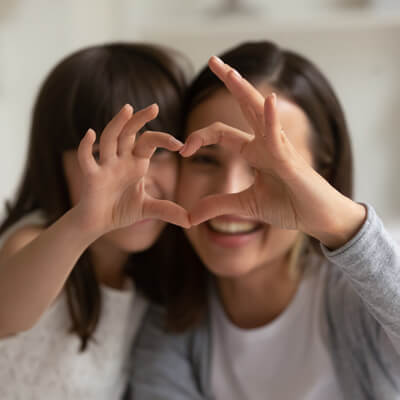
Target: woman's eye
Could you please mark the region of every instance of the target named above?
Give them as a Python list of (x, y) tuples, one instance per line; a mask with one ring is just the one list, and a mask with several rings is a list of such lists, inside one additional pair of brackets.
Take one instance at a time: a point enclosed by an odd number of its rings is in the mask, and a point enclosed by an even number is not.
[(194, 155), (188, 159), (191, 163), (203, 165), (215, 165), (215, 166), (219, 165), (219, 162), (217, 158), (213, 156), (204, 154), (196, 154)]

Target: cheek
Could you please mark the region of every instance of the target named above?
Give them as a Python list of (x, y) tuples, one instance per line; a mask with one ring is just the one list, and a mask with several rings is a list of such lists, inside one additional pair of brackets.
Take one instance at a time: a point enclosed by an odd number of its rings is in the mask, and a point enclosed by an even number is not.
[(178, 163), (175, 157), (169, 157), (163, 156), (163, 159), (152, 159), (149, 168), (148, 172), (148, 176), (152, 178), (151, 180), (155, 182), (156, 186), (160, 188), (162, 198), (170, 200), (174, 200), (177, 185), (178, 171)]
[(185, 165), (181, 166), (178, 183), (177, 190), (177, 202), (183, 206), (183, 207), (190, 208), (195, 205), (200, 198), (206, 196), (204, 195), (210, 194), (208, 188), (210, 184), (210, 178), (202, 174), (196, 174), (192, 172), (190, 166), (185, 167)]
[(291, 249), (295, 243), (297, 239), (299, 232), (295, 230), (289, 230), (272, 227), (270, 229), (269, 236), (267, 241), (268, 245), (268, 252), (273, 254), (274, 257), (280, 257), (287, 253)]

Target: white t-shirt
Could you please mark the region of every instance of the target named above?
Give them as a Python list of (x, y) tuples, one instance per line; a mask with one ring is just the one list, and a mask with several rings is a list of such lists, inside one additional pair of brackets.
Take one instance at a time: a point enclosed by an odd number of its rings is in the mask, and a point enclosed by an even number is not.
[[(63, 291), (52, 305), (43, 315), (37, 324), (30, 330), (11, 337), (0, 339), (0, 400), (65, 400), (69, 399), (100, 400), (118, 399), (125, 390), (128, 372), (127, 367), (132, 341), (147, 307), (147, 301), (133, 288), (121, 291), (101, 286), (102, 308), (100, 320), (92, 340), (84, 352), (79, 352), (80, 338), (75, 334), (70, 333), (71, 322), (67, 305), (66, 296)], [(39, 220), (37, 216), (31, 216), (23, 222), (35, 223)]]
[(266, 326), (248, 330), (238, 328), (228, 319), (216, 294), (213, 296), (211, 309), (212, 327), (212, 371), (211, 382), (214, 395), (217, 400), (269, 399), (274, 400), (336, 400), (342, 397), (334, 371), (332, 361), (322, 338), (322, 295), (327, 272), (326, 266), (312, 265), (307, 269), (297, 292), (289, 305), (282, 314)]

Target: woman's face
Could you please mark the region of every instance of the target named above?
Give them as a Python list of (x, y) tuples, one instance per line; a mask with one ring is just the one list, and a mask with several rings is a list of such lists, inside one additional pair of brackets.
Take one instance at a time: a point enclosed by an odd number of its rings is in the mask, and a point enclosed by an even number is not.
[[(177, 180), (177, 176), (178, 164), (176, 154), (165, 150), (160, 149), (152, 156), (147, 175), (145, 177), (145, 184), (146, 192), (155, 198), (160, 199), (174, 200)], [(121, 250), (129, 252), (136, 252), (144, 250), (150, 247), (157, 239), (165, 225), (165, 222), (155, 219), (146, 219), (127, 227), (115, 230), (108, 233), (99, 239), (102, 242), (106, 241), (108, 246), (111, 245)], [(64, 153), (63, 162), (65, 174), (69, 189), (71, 201), (73, 205), (77, 204), (80, 198), (81, 189), (83, 182), (83, 178), (77, 157), (77, 152), (73, 150)]]
[[(216, 275), (222, 277), (239, 277), (251, 272), (258, 268), (283, 262), (294, 244), (298, 231), (281, 229), (256, 220), (242, 217), (238, 215), (223, 215), (186, 230), (187, 237), (206, 266)], [(189, 210), (194, 207), (198, 199), (211, 194), (240, 192), (251, 186), (254, 180), (254, 171), (243, 157), (218, 145), (214, 145), (202, 148), (190, 158), (182, 160), (177, 196), (178, 203)], [(250, 133), (252, 130), (242, 114), (240, 108), (234, 98), (224, 89), (220, 89), (193, 109), (188, 117), (187, 134), (217, 121), (222, 122)], [(306, 160), (312, 163), (312, 158), (309, 146), (309, 124), (305, 113), (295, 104), (278, 96), (278, 111), (282, 126), (293, 144)], [(264, 85), (257, 87), (264, 96), (271, 93), (272, 89)]]

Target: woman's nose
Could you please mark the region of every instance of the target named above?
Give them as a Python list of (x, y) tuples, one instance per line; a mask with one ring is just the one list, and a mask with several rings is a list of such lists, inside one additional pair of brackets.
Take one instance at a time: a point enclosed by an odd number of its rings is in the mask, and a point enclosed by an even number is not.
[(241, 165), (236, 165), (228, 167), (222, 174), (220, 178), (218, 192), (223, 193), (237, 193), (242, 191), (246, 189), (251, 186), (254, 182), (254, 175), (253, 171), (250, 167)]

